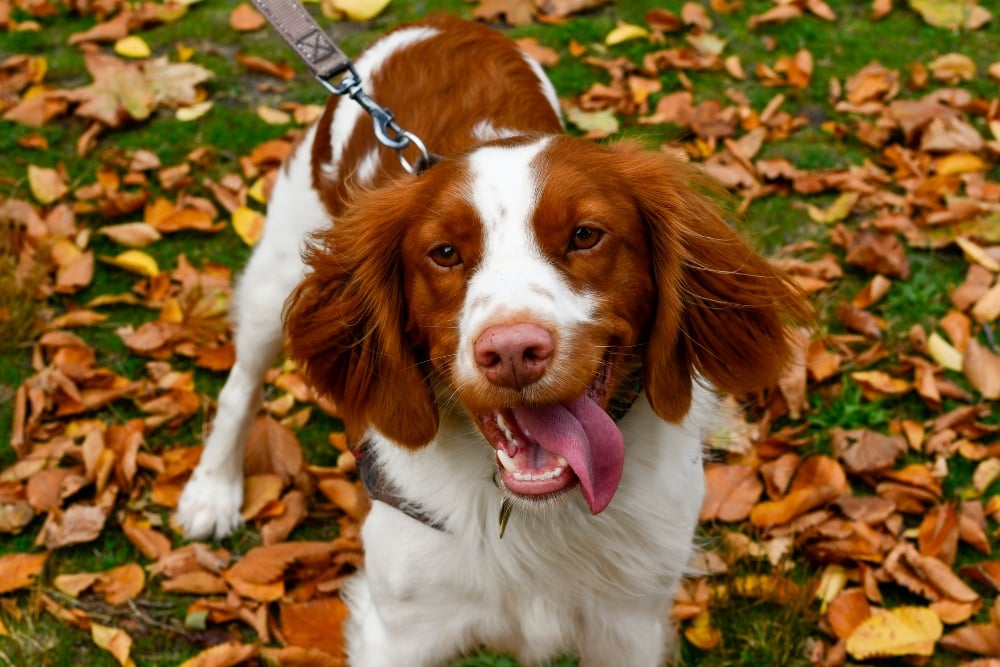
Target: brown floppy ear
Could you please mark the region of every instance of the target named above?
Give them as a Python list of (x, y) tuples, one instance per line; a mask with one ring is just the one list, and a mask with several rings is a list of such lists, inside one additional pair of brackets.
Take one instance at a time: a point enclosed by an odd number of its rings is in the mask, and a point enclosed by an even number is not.
[(776, 384), (791, 354), (787, 331), (790, 324), (811, 322), (812, 310), (797, 288), (751, 249), (723, 219), (719, 209), (705, 192), (718, 188), (692, 166), (667, 154), (639, 153), (626, 146), (624, 157), (633, 191), (649, 230), (658, 295), (644, 368), (646, 395), (657, 414), (670, 421), (681, 421), (690, 408), (694, 371), (723, 391), (741, 394)]
[(345, 423), (349, 438), (356, 440), (369, 425), (403, 446), (420, 447), (434, 439), (438, 426), (438, 409), (416, 353), (404, 337), (406, 317), (399, 251), (407, 215), (406, 196), (394, 189), (362, 195), (363, 202), (339, 218), (334, 227), (316, 234), (304, 257), (311, 271), (286, 302), (284, 318), (292, 357), (303, 364), (308, 381), (322, 393), (333, 398)]

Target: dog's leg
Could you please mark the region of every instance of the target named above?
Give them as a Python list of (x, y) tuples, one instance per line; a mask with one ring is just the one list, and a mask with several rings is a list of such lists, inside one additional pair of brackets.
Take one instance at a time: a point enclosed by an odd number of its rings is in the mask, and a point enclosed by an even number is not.
[(579, 667), (663, 667), (667, 657), (668, 638), (662, 623), (660, 610), (628, 609), (625, 604), (603, 609), (603, 618), (591, 623), (581, 639)]
[(331, 223), (311, 184), (310, 159), (313, 133), (309, 132), (279, 176), (272, 191), (264, 233), (235, 289), (233, 297), (236, 361), (219, 396), (217, 412), (199, 464), (184, 490), (177, 509), (177, 519), (188, 539), (223, 538), (240, 525), (243, 493), (243, 467), (245, 442), (260, 400), (260, 388), (264, 375), (277, 354), (282, 343), (282, 310), (285, 300), (305, 274), (301, 254), (304, 240), (309, 233)]

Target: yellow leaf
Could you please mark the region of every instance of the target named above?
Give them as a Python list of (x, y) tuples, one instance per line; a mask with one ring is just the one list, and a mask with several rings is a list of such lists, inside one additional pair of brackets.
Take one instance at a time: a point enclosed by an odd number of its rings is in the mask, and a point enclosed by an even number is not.
[(916, 655), (929, 656), (933, 654), (935, 644), (943, 632), (942, 624), (937, 614), (928, 608), (918, 607), (899, 607), (870, 617), (860, 623), (846, 641), (847, 652), (856, 660), (864, 660), (873, 657)]
[(847, 574), (845, 569), (842, 565), (834, 564), (828, 564), (824, 570), (816, 594), (817, 599), (821, 600), (821, 605), (820, 614), (826, 613), (828, 605), (839, 595), (846, 585), (847, 581)]
[(940, 159), (936, 164), (936, 172), (941, 175), (950, 175), (982, 171), (987, 169), (988, 165), (980, 158), (974, 154), (966, 152), (959, 152), (950, 154)]
[(50, 204), (61, 198), (68, 192), (68, 188), (58, 170), (28, 165), (28, 179), (31, 192), (38, 202), (44, 205)]
[(595, 111), (586, 111), (574, 106), (566, 109), (566, 116), (570, 123), (582, 130), (589, 133), (595, 133), (605, 136), (618, 131), (620, 125), (613, 108)]
[(233, 229), (241, 239), (249, 246), (254, 246), (259, 240), (262, 234), (264, 225), (264, 216), (259, 212), (245, 206), (237, 208), (233, 213), (232, 220)]
[(177, 60), (182, 63), (190, 61), (196, 53), (195, 49), (186, 45), (181, 43), (174, 44), (177, 55)]
[(989, 486), (1000, 476), (1000, 459), (996, 458), (989, 458), (979, 463), (973, 474), (973, 486), (979, 494), (984, 493)]
[(175, 113), (175, 117), (182, 122), (188, 122), (199, 119), (207, 113), (213, 106), (213, 102), (209, 100), (186, 107), (178, 108)]
[(985, 399), (992, 400), (1000, 399), (1000, 357), (989, 349), (979, 344), (978, 340), (972, 338), (967, 345), (963, 359), (963, 370), (971, 385), (980, 392)]
[(956, 243), (963, 251), (968, 260), (978, 263), (989, 271), (1000, 272), (1000, 263), (984, 249), (977, 244), (962, 236), (955, 238)]
[(966, 0), (910, 0), (910, 6), (921, 15), (926, 22), (933, 26), (953, 30), (964, 28), (974, 30), (988, 22), (991, 18), (990, 12), (985, 9)]
[(619, 23), (616, 28), (610, 31), (605, 38), (605, 45), (610, 46), (616, 45), (631, 40), (644, 38), (649, 35), (648, 30), (640, 26), (624, 23)]
[(810, 218), (816, 222), (823, 223), (830, 223), (842, 221), (848, 216), (859, 197), (858, 192), (844, 192), (834, 201), (828, 209), (824, 210), (812, 205), (807, 205), (807, 211)]
[(721, 640), (721, 632), (716, 628), (711, 625), (711, 619), (708, 609), (699, 613), (693, 620), (691, 626), (685, 629), (684, 634), (687, 639), (694, 645), (703, 650), (709, 650), (717, 646)]
[(935, 362), (942, 367), (954, 371), (961, 372), (963, 361), (963, 355), (943, 338), (934, 331), (928, 338), (927, 345), (927, 349), (928, 353)]
[(111, 653), (123, 667), (136, 667), (130, 656), (130, 652), (132, 644), (132, 638), (122, 630), (91, 622), (91, 632), (94, 643), (99, 647)]
[(267, 204), (267, 197), (265, 191), (265, 179), (262, 177), (256, 180), (248, 189), (247, 193), (250, 198), (259, 203), (263, 204)]
[(280, 125), (292, 123), (292, 117), (289, 113), (270, 107), (262, 105), (257, 107), (257, 115), (266, 123), (272, 125)]
[(114, 46), (114, 51), (121, 56), (136, 59), (149, 58), (152, 53), (150, 48), (146, 42), (139, 36), (127, 36), (117, 41)]
[(355, 21), (366, 21), (373, 18), (385, 9), (385, 7), (389, 4), (389, 0), (331, 0), (332, 7), (337, 13), (345, 16), (348, 20)]
[(128, 271), (149, 277), (155, 277), (160, 273), (159, 268), (155, 259), (149, 255), (139, 250), (127, 250), (114, 257), (101, 257), (102, 261), (115, 265)]

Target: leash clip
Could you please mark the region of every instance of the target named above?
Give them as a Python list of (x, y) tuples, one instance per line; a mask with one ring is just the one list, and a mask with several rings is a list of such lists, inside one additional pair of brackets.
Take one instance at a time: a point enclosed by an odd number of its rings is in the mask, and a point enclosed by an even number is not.
[[(339, 96), (346, 96), (360, 105), (372, 118), (374, 133), (380, 143), (396, 152), (401, 165), (407, 173), (414, 175), (419, 173), (435, 162), (423, 142), (414, 134), (403, 129), (395, 120), (392, 112), (374, 101), (362, 88), (362, 79), (352, 63), (348, 63), (345, 69), (347, 73), (337, 85), (321, 75), (316, 75), (316, 79), (332, 94)], [(420, 154), (415, 162), (410, 162), (403, 152), (412, 145)]]

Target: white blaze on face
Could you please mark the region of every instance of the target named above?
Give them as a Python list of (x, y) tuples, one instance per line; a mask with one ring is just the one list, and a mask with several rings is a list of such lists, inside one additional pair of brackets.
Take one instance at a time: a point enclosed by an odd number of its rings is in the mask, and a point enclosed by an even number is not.
[(467, 187), (467, 197), (479, 216), (484, 236), (481, 260), (469, 282), (460, 323), (460, 342), (456, 370), (459, 381), (472, 381), (477, 375), (472, 350), (476, 337), (487, 327), (508, 322), (511, 315), (525, 317), (550, 329), (556, 336), (557, 347), (562, 334), (589, 320), (593, 314), (592, 302), (586, 295), (573, 291), (563, 276), (544, 255), (538, 244), (533, 225), (533, 217), (543, 186), (536, 160), (548, 144), (547, 138), (529, 144), (481, 148), (469, 156), (470, 178)]

